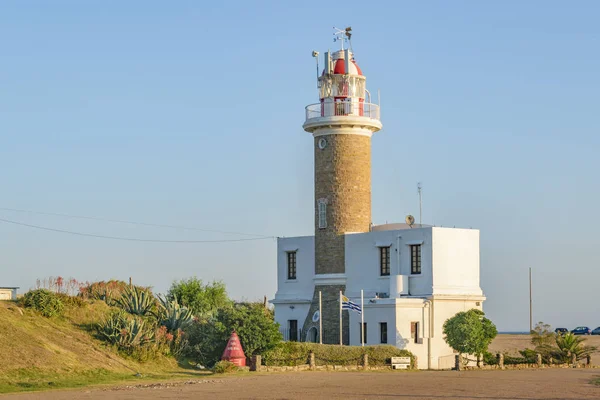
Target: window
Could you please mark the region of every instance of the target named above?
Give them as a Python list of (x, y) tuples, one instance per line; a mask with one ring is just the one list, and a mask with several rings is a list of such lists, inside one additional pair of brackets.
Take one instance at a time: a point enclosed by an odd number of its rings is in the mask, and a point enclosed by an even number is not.
[(411, 322), (411, 339), (413, 339), (414, 343), (418, 344), (419, 342), (419, 322)]
[(385, 344), (387, 343), (387, 322), (381, 322), (380, 325), (380, 343)]
[(327, 227), (326, 211), (327, 205), (327, 200), (325, 199), (320, 199), (318, 202), (318, 227), (319, 229), (323, 229)]
[(366, 322), (362, 324), (363, 325), (362, 327), (363, 331), (361, 332), (361, 324), (359, 321), (359, 338), (360, 338), (362, 334), (363, 336), (364, 341), (363, 341), (359, 339), (360, 342), (366, 344), (367, 342), (367, 324)]
[(287, 263), (288, 279), (291, 280), (295, 280), (296, 278), (296, 270), (297, 272), (296, 263), (296, 251), (289, 251), (291, 252), (287, 252)]
[(380, 275), (383, 276), (389, 276), (390, 274), (390, 246), (386, 247), (379, 247), (380, 253)]
[(289, 334), (289, 341), (298, 341), (298, 327), (297, 320), (288, 320)]
[(411, 274), (421, 274), (421, 245), (412, 245), (410, 246), (411, 254)]

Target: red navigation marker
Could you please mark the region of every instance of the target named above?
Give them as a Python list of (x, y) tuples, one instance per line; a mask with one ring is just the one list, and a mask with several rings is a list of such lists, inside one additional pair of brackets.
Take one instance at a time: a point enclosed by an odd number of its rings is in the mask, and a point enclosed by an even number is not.
[(241, 343), (238, 336), (234, 330), (229, 340), (222, 356), (220, 360), (226, 360), (231, 362), (240, 367), (246, 366), (246, 357), (243, 350)]

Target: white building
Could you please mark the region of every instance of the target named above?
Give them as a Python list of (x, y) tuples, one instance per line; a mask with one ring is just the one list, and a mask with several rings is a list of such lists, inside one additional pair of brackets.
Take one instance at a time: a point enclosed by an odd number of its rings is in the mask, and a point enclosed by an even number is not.
[(0, 300), (16, 300), (17, 298), (17, 293), (18, 287), (0, 287)]
[(392, 224), (373, 226), (371, 222), (371, 166), (370, 143), (372, 134), (380, 129), (379, 106), (371, 103), (364, 76), (350, 50), (325, 53), (324, 73), (318, 78), (320, 103), (307, 106), (304, 129), (313, 134), (315, 154), (315, 236), (283, 238), (278, 239), (277, 261), (278, 287), (274, 300), (275, 320), (281, 325), (285, 340), (311, 341), (333, 344), (361, 345), (361, 315), (353, 311), (343, 311), (340, 323), (340, 292), (360, 305), (363, 290), (364, 339), (366, 344), (392, 344), (411, 351), (417, 356), (419, 368), (439, 369), (453, 367), (454, 353), (444, 341), (442, 331), (443, 323), (458, 312), (481, 308), (484, 298), (479, 282), (479, 230), (435, 227), (423, 225)]

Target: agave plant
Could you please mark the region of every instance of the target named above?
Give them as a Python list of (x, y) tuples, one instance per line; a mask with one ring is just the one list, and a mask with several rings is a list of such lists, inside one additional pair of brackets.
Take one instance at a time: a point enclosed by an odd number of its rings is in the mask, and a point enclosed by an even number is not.
[(118, 312), (112, 314), (102, 322), (98, 324), (97, 329), (100, 338), (122, 349), (129, 349), (142, 346), (153, 341), (154, 337), (154, 332), (152, 328), (146, 324), (146, 322), (138, 317), (128, 317), (124, 312)]
[(136, 286), (129, 286), (124, 291), (121, 296), (117, 301), (118, 306), (128, 313), (141, 316), (147, 315), (151, 313), (155, 304), (155, 299), (150, 290), (141, 288)]
[(185, 327), (192, 321), (193, 317), (191, 310), (179, 304), (177, 298), (171, 301), (159, 296), (159, 311), (158, 316), (159, 324), (166, 327), (169, 332), (175, 332)]
[(573, 355), (576, 355), (576, 359), (579, 360), (583, 359), (597, 350), (597, 347), (584, 345), (585, 340), (583, 337), (577, 336), (571, 333), (567, 333), (563, 335), (556, 335), (555, 341), (557, 347), (553, 349), (552, 354), (553, 358), (562, 362), (570, 362)]

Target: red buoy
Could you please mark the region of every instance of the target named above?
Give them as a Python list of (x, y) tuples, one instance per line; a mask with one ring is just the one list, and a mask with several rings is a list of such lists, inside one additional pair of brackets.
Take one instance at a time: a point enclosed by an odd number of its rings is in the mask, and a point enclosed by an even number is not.
[(222, 356), (221, 360), (225, 360), (231, 362), (239, 367), (246, 366), (246, 357), (243, 350), (241, 343), (237, 334), (235, 331), (233, 331)]

